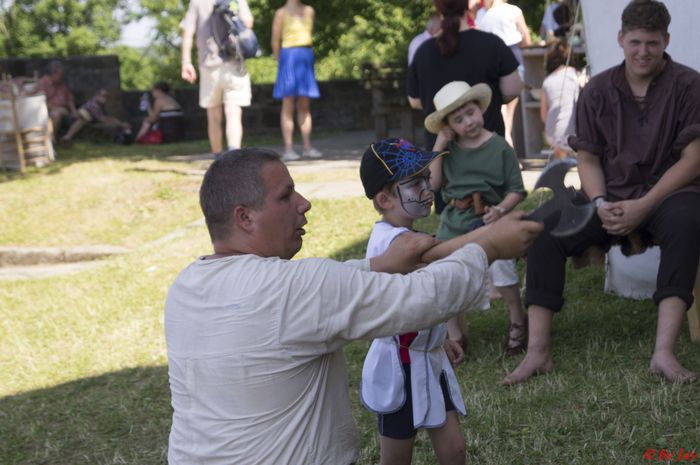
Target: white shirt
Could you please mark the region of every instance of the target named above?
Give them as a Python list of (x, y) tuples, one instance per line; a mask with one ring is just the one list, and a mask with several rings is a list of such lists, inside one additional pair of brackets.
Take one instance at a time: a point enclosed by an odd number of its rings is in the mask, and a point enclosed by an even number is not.
[(416, 52), (420, 45), (421, 45), (426, 41), (432, 37), (429, 32), (426, 30), (421, 33), (417, 35), (413, 38), (409, 44), (408, 49), (408, 64), (409, 66), (412, 62)]
[[(442, 323), (431, 328), (421, 330), (408, 347), (411, 364), (411, 396), (414, 429), (442, 427), (446, 421), (445, 403), (439, 378), (444, 372), (450, 398), (458, 412), (466, 416), (466, 411), (458, 382), (448, 357), (442, 345), (447, 335), (447, 323)], [(384, 414), (396, 412), (407, 402), (404, 384), (404, 373), (400, 356), (398, 335), (375, 339), (369, 349), (363, 367), (360, 393), (363, 404), (371, 411)], [(395, 227), (384, 221), (378, 221), (375, 225), (369, 238), (366, 257), (371, 258), (385, 252), (395, 237), (410, 230), (404, 227)]]
[(475, 20), (477, 27), (483, 31), (493, 33), (502, 39), (506, 45), (511, 46), (516, 45), (522, 42), (523, 38), (516, 25), (517, 18), (522, 15), (522, 11), (519, 7), (506, 3), (504, 3), (486, 10), (482, 8), (478, 11)]
[(545, 126), (545, 134), (547, 141), (552, 147), (567, 150), (571, 150), (567, 143), (568, 136), (575, 132), (575, 105), (579, 92), (579, 77), (574, 67), (560, 67), (545, 78), (542, 85), (542, 91), (545, 96), (547, 104), (547, 112)]
[(173, 410), (173, 420), (169, 443), (168, 460), (170, 465), (224, 465), (268, 464), (341, 465), (355, 462), (358, 452), (358, 436), (350, 408), (346, 369), (342, 347), (352, 340), (388, 336), (430, 327), (470, 307), (484, 295), (487, 260), (482, 248), (472, 244), (418, 271), (405, 275), (369, 272), (369, 260), (341, 263), (326, 259), (285, 260), (247, 255), (195, 261), (181, 272), (170, 289), (165, 306), (165, 329)]

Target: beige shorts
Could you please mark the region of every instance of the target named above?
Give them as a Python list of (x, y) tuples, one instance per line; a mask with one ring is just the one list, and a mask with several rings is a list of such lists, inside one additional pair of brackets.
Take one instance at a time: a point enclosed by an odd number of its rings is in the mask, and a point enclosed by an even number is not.
[(94, 119), (90, 113), (85, 109), (83, 108), (78, 108), (77, 112), (80, 118), (84, 120), (86, 122), (92, 122)]
[(232, 62), (224, 62), (222, 65), (210, 68), (204, 67), (200, 67), (200, 84), (199, 103), (202, 108), (208, 108), (220, 105), (235, 105), (241, 107), (251, 106), (251, 88), (250, 77), (243, 67), (242, 74)]

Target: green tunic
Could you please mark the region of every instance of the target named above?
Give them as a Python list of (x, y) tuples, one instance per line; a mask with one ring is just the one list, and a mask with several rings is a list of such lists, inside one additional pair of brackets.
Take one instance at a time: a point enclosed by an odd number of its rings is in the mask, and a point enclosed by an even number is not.
[[(448, 147), (449, 154), (444, 157), (442, 163), (443, 182), (442, 196), (446, 203), (452, 198), (462, 199), (474, 192), (480, 192), (484, 205), (496, 205), (502, 201), (509, 192), (526, 193), (517, 158), (513, 150), (503, 137), (496, 134), (482, 145), (473, 149), (463, 149), (453, 140)], [(439, 240), (447, 240), (466, 232), (470, 223), (478, 218), (473, 209), (460, 210), (448, 204), (441, 214), (441, 220), (437, 235)]]

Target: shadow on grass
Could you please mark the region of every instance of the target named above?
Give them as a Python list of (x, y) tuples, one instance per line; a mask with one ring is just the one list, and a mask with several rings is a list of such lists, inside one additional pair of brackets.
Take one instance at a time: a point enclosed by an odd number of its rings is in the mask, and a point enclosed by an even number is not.
[[(0, 170), (0, 183), (40, 176), (51, 175), (60, 173), (62, 169), (73, 164), (99, 159), (127, 159), (134, 162), (154, 159), (166, 162), (181, 162), (177, 160), (170, 160), (166, 157), (202, 154), (208, 154), (211, 150), (207, 139), (188, 141), (175, 143), (146, 145), (138, 144), (122, 145), (111, 143), (98, 143), (78, 140), (69, 148), (57, 148), (56, 155), (56, 161), (44, 167), (28, 167), (24, 173)], [(275, 143), (281, 140), (278, 134), (273, 135), (255, 135), (246, 137), (246, 143), (251, 146)]]
[(208, 152), (208, 143), (204, 140), (178, 143), (157, 145), (133, 145), (101, 144), (86, 142), (76, 142), (72, 148), (60, 150), (56, 153), (56, 161), (44, 167), (28, 167), (24, 173), (13, 171), (0, 171), (0, 183), (28, 179), (39, 176), (55, 175), (59, 173), (65, 168), (77, 163), (87, 162), (99, 159), (105, 159), (137, 161), (155, 159), (166, 162), (171, 161), (166, 158), (175, 155), (188, 155), (204, 153)]
[(0, 464), (90, 465), (119, 463), (139, 465), (166, 464), (167, 439), (171, 420), (170, 396), (167, 367), (134, 368), (70, 382), (49, 388), (36, 390), (0, 399)]

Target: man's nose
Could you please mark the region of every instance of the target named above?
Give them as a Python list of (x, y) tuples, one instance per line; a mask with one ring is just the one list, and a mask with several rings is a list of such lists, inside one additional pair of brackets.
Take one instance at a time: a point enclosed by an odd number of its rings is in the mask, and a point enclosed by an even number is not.
[(298, 212), (301, 214), (305, 213), (311, 209), (311, 204), (305, 197), (298, 193), (299, 197)]

